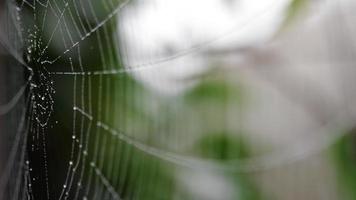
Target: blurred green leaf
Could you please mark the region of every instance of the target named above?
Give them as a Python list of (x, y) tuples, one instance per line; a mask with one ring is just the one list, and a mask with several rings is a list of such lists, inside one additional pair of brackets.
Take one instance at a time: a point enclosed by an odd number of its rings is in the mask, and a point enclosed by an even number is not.
[(282, 29), (286, 27), (292, 23), (295, 19), (301, 12), (301, 11), (307, 7), (308, 1), (306, 0), (292, 0), (290, 4), (287, 9), (285, 18), (283, 23), (281, 27), (282, 27)]
[(225, 103), (228, 98), (230, 98), (235, 101), (240, 102), (241, 102), (241, 91), (238, 87), (228, 83), (225, 81), (215, 80), (211, 80), (213, 81), (204, 81), (191, 90), (186, 94), (186, 99), (191, 102), (196, 103), (200, 103), (206, 101), (218, 103)]
[[(222, 132), (221, 133), (209, 134), (204, 137), (194, 146), (199, 149), (195, 150), (200, 153), (204, 157), (211, 159), (215, 159), (221, 162), (225, 162), (231, 160), (242, 160), (248, 158), (250, 155), (248, 146), (245, 139), (241, 137), (236, 137), (231, 134)], [(228, 171), (226, 174), (226, 179), (232, 181), (236, 190), (235, 198), (245, 200), (256, 200), (261, 199), (261, 194), (257, 187), (250, 179), (249, 174), (237, 172), (229, 173)]]
[(234, 137), (223, 132), (221, 133), (209, 134), (201, 139), (196, 146), (196, 151), (200, 153), (202, 156), (223, 161), (227, 161), (233, 159), (240, 159), (247, 158), (249, 155), (247, 146), (244, 142), (242, 138)]
[(356, 133), (354, 129), (351, 133), (347, 134), (338, 140), (332, 149), (332, 154), (335, 159), (336, 163), (337, 171), (341, 185), (347, 194), (345, 196), (350, 197), (347, 199), (356, 199), (356, 189), (355, 191), (356, 185)]

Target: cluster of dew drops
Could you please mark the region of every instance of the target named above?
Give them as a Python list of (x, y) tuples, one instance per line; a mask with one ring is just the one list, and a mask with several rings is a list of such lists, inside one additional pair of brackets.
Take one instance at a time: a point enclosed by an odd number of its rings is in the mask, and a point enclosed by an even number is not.
[[(15, 19), (20, 32), (23, 44), (23, 61), (30, 73), (28, 78), (29, 88), (30, 101), (29, 110), (29, 119), (32, 126), (36, 126), (40, 127), (44, 131), (48, 125), (52, 114), (54, 109), (54, 97), (55, 91), (54, 86), (54, 82), (49, 71), (47, 69), (45, 65), (41, 63), (41, 61), (43, 54), (43, 48), (42, 33), (36, 24), (31, 27), (26, 28), (25, 24), (22, 24), (22, 8), (16, 5)], [(30, 158), (25, 159), (25, 169), (26, 167), (30, 174), (33, 170), (30, 163)], [(31, 189), (32, 185), (30, 181), (27, 186)], [(36, 181), (37, 177), (32, 177), (31, 180)], [(34, 150), (34, 146), (32, 143), (32, 150)]]
[[(44, 56), (43, 47), (44, 47), (41, 35), (41, 30), (35, 25), (29, 28), (26, 32), (26, 36), (24, 58), (25, 63), (28, 65), (30, 72), (29, 82), (30, 82), (31, 113), (31, 121), (42, 127), (43, 130), (48, 126), (50, 119), (54, 109), (54, 95), (56, 92), (54, 88), (54, 82), (49, 71), (47, 70), (47, 66), (41, 61)], [(30, 160), (26, 160), (25, 165), (30, 172), (33, 170), (30, 166)], [(17, 7), (17, 19), (20, 24), (21, 20), (19, 13), (20, 9), (21, 8)], [(74, 134), (71, 138), (79, 143), (78, 139)], [(74, 164), (72, 160), (68, 162), (69, 166), (73, 166)], [(66, 183), (63, 184), (63, 189), (66, 189), (67, 187)], [(32, 184), (30, 182), (27, 186), (31, 188)], [(81, 187), (81, 182), (78, 182), (78, 186)], [(34, 181), (37, 179), (33, 176), (32, 180)], [(87, 155), (87, 151), (84, 151), (84, 155)], [(68, 191), (64, 195), (69, 196)], [(77, 169), (73, 167), (73, 172)], [(92, 167), (95, 165), (91, 162)], [(34, 147), (32, 144), (32, 148), (34, 151)], [(58, 124), (58, 121), (54, 122)], [(79, 147), (82, 148), (82, 145)]]
[(53, 97), (55, 93), (54, 83), (49, 72), (46, 68), (40, 61), (42, 46), (42, 40), (40, 36), (39, 37), (40, 31), (36, 25), (32, 30), (28, 30), (27, 41), (25, 56), (26, 62), (31, 69), (30, 84), (31, 97), (33, 113), (34, 118), (38, 124), (42, 127), (46, 127), (53, 111), (54, 102)]

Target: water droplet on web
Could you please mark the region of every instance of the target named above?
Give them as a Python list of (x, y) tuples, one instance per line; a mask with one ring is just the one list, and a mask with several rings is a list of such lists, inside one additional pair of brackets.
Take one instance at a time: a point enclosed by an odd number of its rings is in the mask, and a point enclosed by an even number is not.
[(30, 55), (26, 54), (28, 55), (26, 57), (28, 62), (31, 62), (31, 58)]

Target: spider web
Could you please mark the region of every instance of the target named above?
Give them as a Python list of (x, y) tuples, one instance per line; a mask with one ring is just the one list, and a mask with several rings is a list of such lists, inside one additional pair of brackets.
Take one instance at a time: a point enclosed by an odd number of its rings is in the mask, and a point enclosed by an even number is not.
[[(115, 24), (115, 17), (130, 1), (105, 1), (93, 4), (93, 1), (30, 1), (25, 0), (17, 2), (6, 2), (7, 26), (5, 41), (10, 41), (4, 45), (23, 67), (27, 80), (19, 91), (18, 98), (12, 99), (12, 104), (4, 106), (2, 114), (9, 112), (18, 102), (21, 95), (25, 96), (22, 113), (9, 158), (1, 180), (1, 197), (13, 199), (121, 199), (125, 197), (140, 197), (140, 193), (145, 194), (156, 187), (143, 184), (146, 180), (138, 175), (144, 172), (143, 163), (153, 166), (145, 176), (152, 179), (159, 169), (160, 163), (150, 157), (157, 157), (175, 163), (179, 163), (179, 156), (167, 153), (138, 140), (116, 127), (123, 129), (127, 126), (126, 113), (134, 95), (131, 89), (134, 87), (129, 72), (139, 67), (149, 66), (155, 63), (119, 68), (114, 66), (123, 66), (118, 56), (121, 50), (118, 45), (113, 45), (111, 40), (118, 41), (112, 34)], [(179, 57), (191, 51), (160, 60), (154, 63), (163, 62)], [(120, 107), (116, 109), (118, 99), (122, 102)], [(97, 15), (98, 10), (102, 12), (102, 16)], [(172, 180), (165, 180), (169, 186)], [(50, 31), (45, 39), (45, 31)], [(122, 94), (117, 93), (118, 86)], [(140, 98), (138, 93), (134, 98)], [(65, 100), (59, 97), (65, 95)], [(115, 123), (112, 116), (116, 116)], [(141, 189), (138, 185), (145, 185)], [(23, 57), (20, 51), (24, 51)]]
[[(1, 181), (1, 198), (23, 199), (121, 199), (121, 195), (132, 195), (133, 188), (124, 188), (133, 179), (132, 175), (138, 171), (127, 173), (132, 161), (116, 161), (117, 153), (121, 154), (124, 159), (130, 159), (126, 156), (131, 152), (133, 147), (145, 152), (148, 148), (108, 125), (112, 120), (109, 116), (109, 110), (117, 111), (113, 102), (117, 97), (109, 93), (115, 90), (115, 84), (118, 80), (112, 77), (103, 77), (113, 74), (114, 66), (120, 66), (116, 58), (117, 46), (111, 44), (111, 31), (116, 15), (130, 1), (122, 2), (107, 1), (96, 4), (95, 8), (101, 10), (105, 13), (102, 17), (96, 15), (91, 1), (22, 1), (20, 2), (8, 2), (7, 7), (8, 22), (13, 22), (11, 28), (16, 30), (8, 30), (7, 41), (14, 39), (14, 43), (6, 45), (25, 69), (27, 80), (19, 92), (18, 96), (25, 93), (24, 109), (16, 134), (13, 148), (5, 171)], [(72, 102), (65, 104), (65, 113), (71, 113), (71, 121), (55, 120), (59, 108), (53, 102), (61, 92), (55, 89), (61, 74), (68, 74), (74, 75), (65, 81), (71, 82), (69, 90), (64, 92), (67, 96), (72, 96)], [(88, 66), (90, 62), (84, 62), (82, 53), (86, 40), (90, 40), (91, 50), (96, 49), (89, 54), (100, 60), (97, 66)], [(51, 43), (59, 37), (62, 43), (57, 58), (48, 53)], [(54, 155), (48, 144), (54, 147), (59, 147), (64, 155), (60, 155), (57, 160), (53, 158), (53, 163), (59, 162), (63, 164), (51, 166), (49, 156)], [(70, 124), (59, 137), (52, 137), (51, 134), (60, 134), (52, 132), (58, 123), (66, 123)], [(16, 47), (26, 46), (24, 58), (18, 53)], [(62, 187), (53, 189), (51, 185), (51, 176), (53, 183), (62, 182)], [(44, 30), (50, 30), (49, 38), (43, 38)], [(127, 77), (123, 75), (119, 84), (125, 84)], [(4, 114), (14, 105), (7, 105), (3, 110)], [(47, 28), (49, 18), (53, 20), (53, 26)], [(59, 66), (65, 66), (60, 68), (63, 72), (53, 71)], [(71, 139), (68, 141), (58, 141), (66, 137)], [(57, 169), (58, 178), (51, 171)], [(97, 91), (97, 97), (93, 96), (93, 91)], [(93, 21), (89, 22), (88, 17), (92, 17)], [(115, 148), (106, 148), (107, 144)], [(95, 73), (89, 70), (98, 69)], [(93, 83), (99, 85), (94, 88)], [(119, 173), (123, 178), (119, 180)], [(96, 50), (100, 50), (98, 56)], [(69, 145), (60, 146), (64, 143)], [(15, 177), (14, 181), (9, 180)]]
[[(6, 25), (4, 45), (19, 64), (14, 66), (24, 70), (25, 81), (9, 104), (0, 108), (0, 114), (17, 111), (19, 117), (10, 152), (0, 183), (0, 198), (11, 199), (149, 199), (165, 198), (171, 199), (172, 194), (180, 196), (179, 191), (174, 191), (174, 180), (169, 174), (179, 167), (199, 169), (204, 168), (234, 171), (251, 169), (251, 165), (247, 164), (239, 167), (217, 163), (213, 161), (185, 155), (181, 152), (175, 153), (180, 145), (190, 143), (192, 133), (197, 131), (193, 124), (188, 124), (182, 128), (175, 127), (174, 123), (167, 123), (171, 114), (180, 109), (180, 99), (175, 100), (172, 107), (172, 99), (167, 100), (147, 91), (132, 78), (132, 72), (136, 72), (144, 68), (180, 58), (200, 50), (220, 38), (196, 45), (191, 48), (160, 59), (131, 66), (125, 66), (123, 62), (126, 49), (120, 45), (120, 40), (115, 33), (122, 28), (117, 21), (117, 17), (125, 7), (138, 2), (110, 0), (106, 1), (62, 0), (21, 0), (16, 2), (8, 1), (4, 13)], [(148, 107), (151, 109), (151, 116), (139, 111)], [(163, 144), (166, 138), (177, 141)], [(184, 133), (178, 133), (185, 129), (193, 129)]]

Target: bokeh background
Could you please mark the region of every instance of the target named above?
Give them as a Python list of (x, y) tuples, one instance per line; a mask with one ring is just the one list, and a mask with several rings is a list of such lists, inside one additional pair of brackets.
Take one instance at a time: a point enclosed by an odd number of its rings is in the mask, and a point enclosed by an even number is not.
[(236, 199), (248, 200), (267, 199), (356, 199), (355, 86), (356, 16), (353, 12), (356, 2), (352, 0), (179, 0), (107, 0), (103, 1), (87, 0), (42, 0), (1, 1), (0, 27), (0, 199)]

